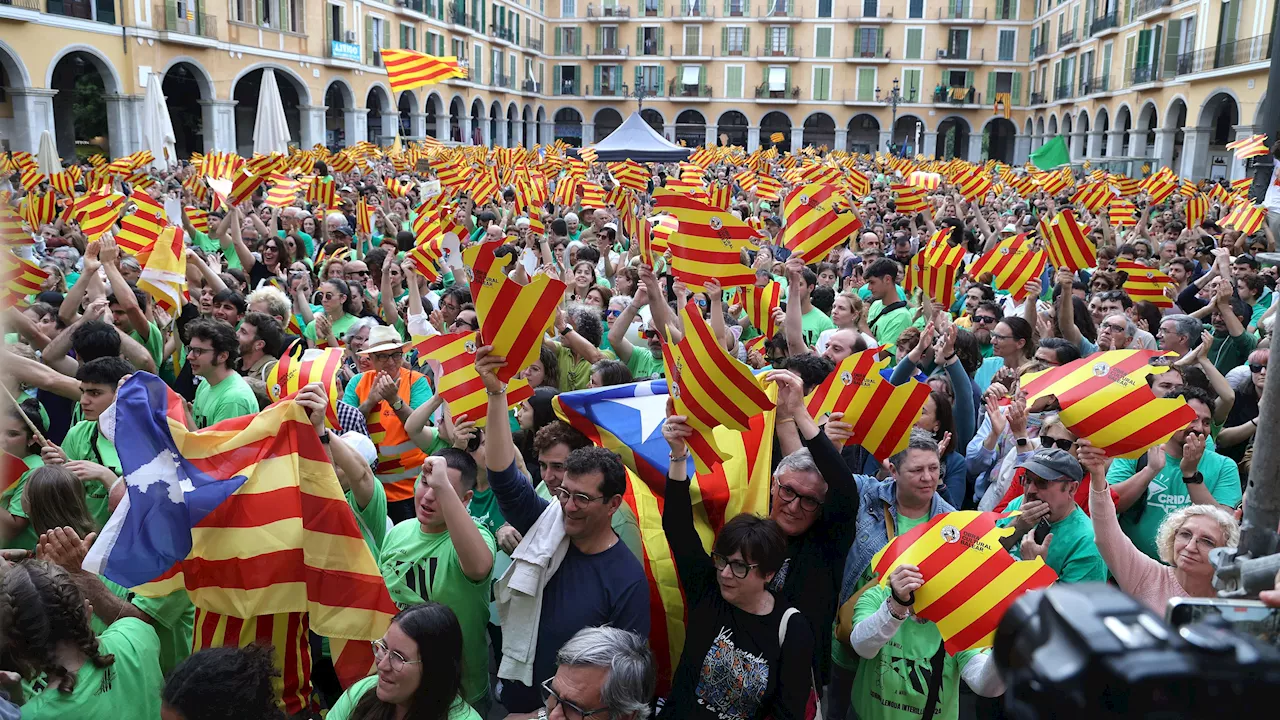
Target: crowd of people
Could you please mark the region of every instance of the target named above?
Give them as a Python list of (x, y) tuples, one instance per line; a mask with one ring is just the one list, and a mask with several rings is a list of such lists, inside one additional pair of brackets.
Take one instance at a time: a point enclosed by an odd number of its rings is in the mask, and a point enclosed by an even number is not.
[[(27, 467), (0, 495), (0, 536), (6, 567), (0, 578), (0, 718), (430, 718), (790, 719), (996, 717), (1004, 686), (988, 651), (945, 652), (937, 625), (914, 614), (914, 594), (927, 579), (911, 564), (879, 578), (870, 561), (895, 537), (952, 510), (1011, 511), (1006, 549), (1019, 561), (1043, 560), (1063, 583), (1114, 581), (1161, 616), (1169, 598), (1214, 596), (1209, 550), (1238, 543), (1243, 480), (1249, 475), (1275, 319), (1277, 268), (1258, 262), (1280, 232), (1280, 179), (1267, 190), (1268, 222), (1250, 236), (1218, 224), (1229, 208), (1216, 200), (1199, 224), (1187, 225), (1187, 196), (1133, 197), (1141, 213), (1135, 226), (1112, 227), (1109, 215), (1071, 204), (1071, 191), (1018, 193), (1011, 182), (970, 203), (944, 178), (918, 213), (898, 212), (894, 190), (904, 171), (874, 156), (805, 157), (869, 179), (868, 194), (848, 198), (862, 226), (821, 259), (788, 251), (784, 206), (736, 182), (746, 154), (720, 153), (700, 169), (703, 181), (730, 187), (729, 212), (761, 229), (757, 248), (741, 255), (759, 284), (784, 288), (772, 337), (755, 325), (735, 287), (691, 291), (660, 253), (647, 263), (619, 207), (577, 199), (519, 208), (511, 186), (479, 199), (460, 192), (451, 206), (461, 245), (496, 242), (518, 284), (548, 273), (568, 287), (534, 362), (519, 369), (480, 342), (473, 361), (488, 398), (485, 420), (442, 412), (439, 373), (414, 348), (425, 336), (481, 329), (466, 269), (455, 266), (430, 279), (408, 254), (418, 242), (412, 227), (435, 171), (397, 171), (387, 156), (339, 173), (316, 161), (313, 173), (338, 185), (335, 205), (269, 206), (260, 191), (242, 204), (220, 208), (191, 192), (192, 164), (150, 174), (152, 195), (180, 200), (189, 300), (170, 315), (139, 284), (142, 266), (108, 231), (91, 240), (63, 217), (36, 229), (29, 253), (49, 275), (39, 292), (4, 312), (2, 449)], [(120, 457), (97, 423), (128, 375), (154, 372), (184, 399), (192, 430), (258, 412), (271, 403), (272, 370), (281, 359), (337, 347), (343, 355), (335, 389), (309, 384), (295, 398), (308, 410), (399, 615), (373, 647), (374, 672), (343, 688), (322, 637), (290, 645), (260, 617), (253, 632), (213, 628), (182, 590), (159, 599), (140, 596), (82, 568), (87, 551), (126, 493)], [(777, 390), (768, 512), (727, 518), (713, 539), (698, 534), (689, 453), (695, 427), (670, 404), (661, 432), (671, 449), (661, 520), (687, 610), (682, 650), (665, 677), (648, 641), (658, 591), (652, 588), (623, 460), (556, 416), (556, 394), (664, 377), (664, 344), (683, 337), (680, 310), (693, 302), (725, 349)], [(1157, 397), (1185, 399), (1196, 419), (1136, 459), (1110, 458), (1064, 421), (1055, 397), (1027, 398), (1025, 378), (1099, 352), (1127, 348), (1165, 351), (1147, 380)], [(1097, 267), (1076, 271), (1048, 266), (1019, 303), (988, 274), (959, 273), (951, 307), (902, 286), (913, 258), (943, 226), (969, 266), (1004, 239), (1023, 234), (1040, 248), (1039, 221), (1072, 207), (1096, 249)], [(902, 451), (882, 458), (847, 440), (858, 417), (809, 414), (805, 400), (848, 356), (881, 347), (889, 383), (926, 382), (930, 390)], [(1117, 260), (1160, 269), (1173, 279), (1164, 303), (1133, 300)], [(654, 216), (653, 192), (689, 168), (653, 163), (634, 212)], [(510, 408), (503, 368), (528, 381), (533, 396)], [(14, 208), (29, 194), (14, 175), (0, 186)], [(607, 190), (615, 185), (605, 163), (587, 172)], [(762, 161), (791, 190), (780, 156)], [(335, 397), (340, 428), (327, 429), (324, 410)], [(372, 229), (359, 232), (356, 212), (372, 207)], [(395, 177), (409, 186), (403, 197), (389, 189)]]

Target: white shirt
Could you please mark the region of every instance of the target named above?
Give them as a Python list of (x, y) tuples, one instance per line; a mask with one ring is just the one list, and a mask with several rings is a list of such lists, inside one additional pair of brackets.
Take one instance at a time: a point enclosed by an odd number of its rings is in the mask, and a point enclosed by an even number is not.
[(1273, 170), (1273, 174), (1264, 198), (1264, 204), (1269, 212), (1280, 212), (1280, 160), (1277, 160)]

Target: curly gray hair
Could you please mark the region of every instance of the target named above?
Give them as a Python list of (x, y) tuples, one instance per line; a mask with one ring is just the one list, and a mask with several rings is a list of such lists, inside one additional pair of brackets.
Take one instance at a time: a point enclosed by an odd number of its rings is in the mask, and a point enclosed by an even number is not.
[(556, 659), (557, 665), (601, 667), (609, 670), (600, 692), (602, 702), (608, 707), (610, 720), (630, 716), (637, 720), (645, 720), (649, 714), (649, 703), (655, 693), (656, 675), (653, 655), (645, 638), (625, 630), (605, 626), (584, 628), (571, 637), (557, 652)]
[(1231, 515), (1216, 505), (1191, 505), (1182, 508), (1168, 515), (1162, 522), (1157, 531), (1156, 546), (1161, 560), (1170, 565), (1175, 565), (1174, 545), (1177, 533), (1190, 517), (1203, 516), (1213, 519), (1220, 527), (1224, 540), (1224, 547), (1237, 547), (1240, 537), (1239, 525)]

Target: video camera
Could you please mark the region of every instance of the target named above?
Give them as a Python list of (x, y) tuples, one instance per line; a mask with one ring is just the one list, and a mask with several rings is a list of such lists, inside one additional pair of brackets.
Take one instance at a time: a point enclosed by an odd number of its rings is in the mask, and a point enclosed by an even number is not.
[(996, 631), (993, 655), (1007, 686), (1005, 716), (1018, 719), (1063, 718), (1223, 718), (1225, 714), (1257, 713), (1260, 717), (1274, 712), (1280, 685), (1280, 650), (1210, 621), (1173, 629), (1153, 612), (1115, 587), (1099, 583), (1067, 585), (1057, 584), (1045, 590), (1029, 592), (1011, 605)]

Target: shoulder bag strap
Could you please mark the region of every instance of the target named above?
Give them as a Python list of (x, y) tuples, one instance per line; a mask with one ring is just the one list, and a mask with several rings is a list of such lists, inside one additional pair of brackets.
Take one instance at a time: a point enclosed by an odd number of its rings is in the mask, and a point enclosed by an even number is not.
[(922, 720), (931, 720), (934, 716), (940, 696), (946, 654), (943, 640), (939, 642), (939, 647), (931, 659), (931, 675), (927, 690), (927, 696), (922, 715)]
[(900, 300), (886, 306), (868, 323), (868, 327), (874, 328), (874, 327), (879, 320), (887, 314), (907, 306), (906, 302)]

